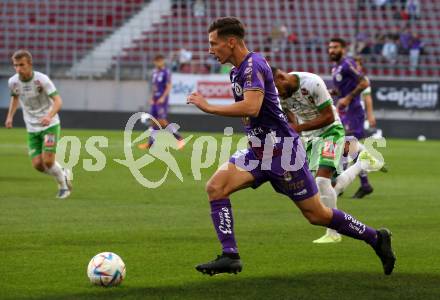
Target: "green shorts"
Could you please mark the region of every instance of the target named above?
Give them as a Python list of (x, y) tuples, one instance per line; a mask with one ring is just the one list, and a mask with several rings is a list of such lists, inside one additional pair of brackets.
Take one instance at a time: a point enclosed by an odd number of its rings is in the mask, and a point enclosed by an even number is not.
[(28, 145), (29, 155), (32, 159), (37, 156), (45, 152), (51, 152), (56, 153), (57, 143), (60, 137), (60, 124), (56, 124), (42, 131), (38, 132), (28, 132)]
[(308, 161), (310, 170), (317, 171), (320, 166), (330, 167), (338, 171), (341, 158), (344, 150), (345, 140), (345, 133), (344, 129), (342, 125), (335, 125), (330, 128), (318, 137), (316, 137), (306, 142), (306, 148)]

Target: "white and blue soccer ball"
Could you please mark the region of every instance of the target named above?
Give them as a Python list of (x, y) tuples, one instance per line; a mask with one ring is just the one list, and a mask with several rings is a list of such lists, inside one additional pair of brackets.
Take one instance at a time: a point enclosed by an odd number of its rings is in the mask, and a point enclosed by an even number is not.
[(124, 279), (126, 274), (126, 270), (125, 265), (123, 261), (117, 254), (110, 252), (103, 252), (94, 256), (89, 263), (87, 270), (87, 274), (92, 284), (106, 287), (111, 286), (116, 286), (120, 284)]
[(147, 113), (142, 113), (141, 117), (140, 118), (141, 123), (145, 125), (149, 125), (149, 120), (151, 116)]

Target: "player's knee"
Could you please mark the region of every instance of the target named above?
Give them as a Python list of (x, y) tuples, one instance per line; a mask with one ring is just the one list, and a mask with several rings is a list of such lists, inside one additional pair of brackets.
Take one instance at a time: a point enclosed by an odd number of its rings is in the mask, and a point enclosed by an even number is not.
[(220, 184), (214, 180), (209, 180), (206, 185), (205, 187), (205, 191), (206, 191), (208, 195), (210, 200), (219, 199), (224, 197), (224, 186), (221, 184)]
[(45, 170), (45, 168), (43, 163), (40, 159), (39, 161), (33, 161), (32, 164), (33, 168), (40, 172), (44, 172)]
[(54, 158), (50, 156), (51, 157), (44, 157), (43, 160), (44, 167), (48, 169), (52, 168), (52, 167), (54, 164)]
[(315, 225), (319, 225), (321, 224), (320, 219), (317, 215), (312, 212), (306, 212), (308, 213), (304, 213), (304, 215), (310, 224)]
[(313, 211), (309, 210), (311, 211), (304, 211), (303, 214), (310, 224), (315, 225), (325, 225), (329, 223), (324, 213), (321, 213), (317, 211)]

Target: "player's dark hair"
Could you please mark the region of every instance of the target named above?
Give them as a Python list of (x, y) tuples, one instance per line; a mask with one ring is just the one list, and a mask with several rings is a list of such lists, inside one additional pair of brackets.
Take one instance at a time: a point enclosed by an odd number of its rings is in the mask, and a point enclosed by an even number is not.
[(223, 17), (215, 20), (211, 23), (208, 29), (208, 33), (210, 33), (216, 30), (217, 30), (217, 35), (220, 37), (233, 36), (237, 37), (241, 39), (244, 39), (245, 35), (245, 29), (243, 24), (238, 18), (234, 17)]
[(159, 54), (154, 57), (154, 61), (161, 60), (165, 59), (165, 57), (161, 54)]
[(277, 67), (271, 66), (271, 69), (273, 77), (275, 78), (275, 76), (279, 69)]
[(27, 50), (23, 49), (19, 49), (13, 53), (12, 58), (14, 60), (19, 60), (23, 58), (27, 58), (28, 61), (31, 65), (32, 63), (32, 57), (31, 53)]
[(330, 39), (330, 43), (331, 42), (339, 43), (340, 44), (342, 48), (346, 48), (347, 44), (347, 42), (343, 39), (338, 37), (334, 37)]

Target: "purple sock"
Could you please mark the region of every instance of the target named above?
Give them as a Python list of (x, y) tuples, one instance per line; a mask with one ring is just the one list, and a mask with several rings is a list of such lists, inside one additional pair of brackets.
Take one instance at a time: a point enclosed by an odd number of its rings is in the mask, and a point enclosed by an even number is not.
[(148, 145), (151, 146), (152, 146), (155, 140), (151, 135), (148, 140)]
[(335, 230), (339, 233), (356, 239), (362, 240), (369, 244), (373, 247), (375, 247), (377, 242), (377, 233), (375, 229), (371, 228), (360, 222), (350, 215), (344, 212), (337, 209), (332, 209), (333, 213), (332, 219), (328, 227)]
[(167, 130), (171, 133), (172, 133), (174, 137), (178, 140), (182, 140), (183, 139), (181, 135), (178, 132), (178, 128), (179, 130), (180, 126), (174, 123), (171, 123), (167, 125), (166, 130)]
[(362, 171), (359, 175), (360, 180), (361, 184), (362, 187), (366, 187), (369, 188), (370, 186), (368, 179), (368, 175), (367, 175), (368, 173), (364, 171)]
[(233, 219), (231, 205), (230, 200), (227, 198), (211, 201), (210, 200), (211, 210), (211, 215), (215, 229), (217, 233), (218, 238), (222, 245), (223, 253), (238, 253), (238, 249), (236, 243), (234, 235), (233, 226)]
[(149, 146), (152, 146), (155, 141), (157, 133), (158, 133), (158, 127), (154, 126), (149, 138), (148, 141)]

